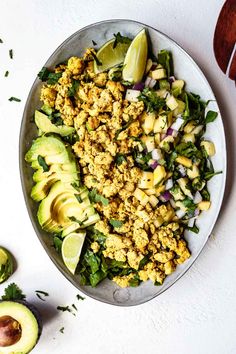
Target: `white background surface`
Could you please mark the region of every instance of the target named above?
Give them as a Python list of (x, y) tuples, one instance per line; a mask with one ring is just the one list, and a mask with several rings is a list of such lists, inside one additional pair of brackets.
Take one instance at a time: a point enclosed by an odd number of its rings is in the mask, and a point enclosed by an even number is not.
[[(236, 348), (236, 219), (235, 152), (236, 130), (236, 104), (234, 83), (224, 76), (216, 64), (213, 53), (212, 42), (216, 20), (223, 2), (222, 0), (155, 0), (108, 0), (49, 0), (0, 0), (0, 37), (4, 42), (0, 47), (0, 196), (1, 223), (0, 244), (8, 248), (16, 256), (17, 270), (9, 281), (14, 281), (22, 287), (30, 300), (36, 304), (42, 312), (44, 321), (44, 330), (39, 343), (32, 352), (36, 354), (60, 354), (144, 354), (236, 354)], [(59, 273), (46, 254), (33, 231), (25, 206), (21, 189), (18, 165), (18, 141), (21, 119), (25, 101), (30, 88), (37, 73), (54, 49), (66, 38), (81, 27), (97, 21), (111, 18), (129, 18), (146, 23), (166, 33), (180, 44), (200, 65), (210, 82), (218, 100), (224, 121), (227, 141), (229, 166), (226, 191), (222, 209), (212, 235), (202, 253), (189, 272), (170, 289), (159, 297), (146, 304), (131, 308), (120, 308), (100, 303), (89, 298), (79, 302), (75, 298), (78, 291)], [(73, 303), (77, 304), (78, 312), (76, 318), (69, 313), (57, 313), (56, 305), (69, 305)], [(34, 294), (35, 289), (48, 291), (50, 296), (44, 304)], [(10, 96), (20, 97), (23, 101), (19, 103), (7, 101)], [(14, 60), (9, 59), (8, 51), (12, 47), (14, 51)], [(64, 334), (59, 333), (59, 329), (64, 326)], [(4, 74), (7, 69), (10, 73), (6, 79)], [(1, 294), (7, 283), (0, 286)]]

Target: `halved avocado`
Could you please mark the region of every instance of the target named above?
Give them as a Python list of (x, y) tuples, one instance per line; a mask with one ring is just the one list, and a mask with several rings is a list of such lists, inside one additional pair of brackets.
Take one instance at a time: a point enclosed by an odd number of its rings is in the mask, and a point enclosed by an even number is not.
[(62, 136), (67, 136), (73, 133), (76, 130), (72, 127), (71, 127), (64, 125), (57, 126), (51, 122), (47, 115), (37, 110), (35, 112), (35, 122), (41, 133), (56, 133)]
[(38, 315), (37, 310), (26, 302), (2, 301), (0, 304), (0, 354), (25, 354), (30, 352), (36, 344), (40, 336), (41, 332), (41, 322), (39, 314)]

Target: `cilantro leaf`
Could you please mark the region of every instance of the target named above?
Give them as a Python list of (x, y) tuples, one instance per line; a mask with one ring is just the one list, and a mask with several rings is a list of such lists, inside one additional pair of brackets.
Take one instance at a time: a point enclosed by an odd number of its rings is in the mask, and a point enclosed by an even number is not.
[(4, 76), (7, 77), (8, 77), (9, 73), (9, 71), (6, 71)]
[(45, 298), (42, 297), (42, 295), (46, 297), (47, 296), (48, 296), (50, 295), (46, 292), (38, 290), (35, 290), (36, 295), (40, 300), (45, 301)]
[(0, 43), (3, 43), (3, 41), (0, 37)]
[(49, 171), (49, 167), (46, 162), (43, 156), (39, 155), (38, 155), (37, 159), (39, 164), (43, 169), (44, 172), (48, 172)]
[(78, 80), (72, 79), (72, 84), (68, 91), (68, 97), (74, 97), (76, 94), (79, 87), (80, 83)]
[(13, 101), (17, 102), (21, 102), (21, 99), (17, 98), (13, 96), (8, 99), (10, 102)]
[(10, 59), (13, 59), (13, 49), (10, 49), (9, 52)]
[(147, 88), (144, 89), (138, 97), (139, 102), (140, 101), (143, 101), (149, 113), (150, 112), (157, 111), (165, 106), (165, 99), (158, 96), (157, 95), (154, 89), (151, 89), (147, 87)]
[(21, 289), (14, 283), (12, 283), (6, 288), (5, 289), (5, 295), (3, 295), (1, 299), (4, 300), (14, 301), (15, 300), (24, 300), (26, 297), (23, 293)]
[(124, 154), (118, 153), (117, 153), (115, 157), (115, 162), (118, 166), (121, 165), (125, 160), (126, 162), (126, 156)]
[(194, 224), (192, 227), (186, 226), (186, 229), (192, 232), (197, 234), (198, 232), (199, 234), (199, 228), (197, 227), (195, 221)]
[(76, 295), (76, 296), (78, 300), (83, 300), (86, 299), (79, 294)]
[(39, 79), (44, 82), (45, 81), (48, 79), (48, 76), (50, 72), (48, 69), (49, 68), (43, 67), (38, 74)]
[(170, 77), (173, 73), (173, 63), (172, 56), (170, 52), (166, 50), (161, 50), (158, 54), (158, 63), (162, 65), (165, 69), (168, 77)]
[(61, 252), (62, 242), (62, 241), (59, 237), (55, 236), (54, 235), (53, 242), (54, 246), (57, 252), (59, 253)]
[(114, 34), (115, 40), (113, 44), (113, 49), (115, 49), (118, 43), (121, 43), (130, 44), (132, 40), (128, 37), (122, 36), (119, 31), (117, 34)]
[(215, 121), (216, 117), (217, 119), (218, 113), (214, 111), (209, 110), (211, 111), (208, 111), (206, 116), (205, 121), (206, 124), (211, 122)]
[(59, 72), (55, 73), (49, 73), (48, 77), (47, 82), (49, 85), (53, 85), (56, 84), (61, 77), (62, 76), (62, 72)]
[(59, 331), (64, 334), (64, 327), (62, 327)]
[(114, 219), (110, 219), (109, 222), (114, 228), (118, 228), (122, 227), (123, 223), (122, 221)]
[(214, 176), (222, 173), (222, 171), (215, 172), (213, 171), (208, 171), (210, 172), (206, 172), (204, 176), (204, 178), (207, 182), (208, 181)]
[(74, 195), (80, 204), (81, 203), (83, 202), (83, 201), (80, 195), (78, 194), (74, 194)]
[(95, 46), (98, 44), (93, 40), (92, 39), (92, 44)]
[(92, 203), (97, 203), (101, 202), (104, 206), (107, 206), (109, 204), (109, 200), (101, 195), (102, 194), (99, 194), (95, 188), (93, 189), (91, 189), (93, 190), (89, 192), (89, 198)]

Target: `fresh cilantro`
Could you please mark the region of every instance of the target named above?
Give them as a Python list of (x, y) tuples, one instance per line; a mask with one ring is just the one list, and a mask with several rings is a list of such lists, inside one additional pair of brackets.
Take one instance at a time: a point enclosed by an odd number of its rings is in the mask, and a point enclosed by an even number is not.
[(129, 285), (129, 286), (133, 287), (137, 287), (140, 283), (140, 279), (138, 275), (139, 274), (135, 274), (133, 278), (131, 280), (130, 278)]
[(211, 111), (208, 111), (206, 116), (205, 121), (206, 124), (211, 122), (215, 121), (216, 117), (217, 119), (218, 113), (214, 111), (209, 110)]
[(144, 89), (138, 97), (139, 102), (140, 101), (143, 101), (146, 107), (148, 112), (150, 112), (157, 111), (164, 107), (166, 102), (165, 99), (158, 96), (157, 95), (154, 89), (151, 89), (147, 87), (148, 88), (144, 88)]
[(186, 208), (187, 208), (188, 215), (191, 216), (193, 215), (195, 210), (197, 206), (193, 201), (191, 198), (187, 197), (182, 201), (182, 202), (185, 207)]
[(201, 195), (203, 199), (203, 200), (208, 201), (210, 201), (210, 194), (207, 188), (206, 187), (201, 190)]
[(143, 268), (149, 261), (151, 254), (148, 254), (144, 256), (141, 260), (139, 264), (139, 265), (138, 269), (141, 270), (139, 269), (143, 269)]
[(59, 237), (55, 236), (54, 235), (53, 242), (54, 246), (57, 252), (59, 253), (61, 252), (62, 242), (62, 241)]
[(57, 306), (57, 310), (64, 312), (72, 312), (72, 311), (69, 306)]
[(48, 172), (49, 171), (49, 167), (46, 162), (43, 156), (39, 155), (38, 155), (37, 159), (39, 164), (43, 169), (44, 172)]
[(99, 194), (95, 188), (93, 189), (91, 189), (93, 190), (89, 192), (89, 198), (92, 204), (93, 203), (97, 203), (101, 202), (104, 206), (107, 206), (109, 204), (109, 200), (101, 195), (102, 194)]
[(118, 228), (122, 227), (123, 223), (122, 221), (113, 219), (110, 219), (109, 222), (114, 228)]
[(167, 155), (167, 166), (168, 170), (173, 171), (174, 171), (175, 165), (175, 159), (177, 158), (178, 154), (177, 155), (176, 151), (173, 151), (171, 154)]
[(122, 36), (119, 31), (117, 34), (114, 34), (115, 40), (113, 44), (113, 49), (115, 49), (119, 42), (120, 43), (129, 44), (131, 43), (131, 39), (128, 37)]
[(192, 232), (197, 234), (198, 232), (199, 234), (199, 228), (197, 227), (195, 221), (194, 224), (192, 227), (186, 226), (186, 229)]
[(45, 81), (47, 81), (48, 77), (48, 76), (50, 73), (49, 69), (45, 67), (43, 67), (38, 74), (39, 79), (44, 82)]
[(151, 152), (145, 153), (146, 152), (141, 152), (137, 149), (134, 149), (133, 153), (133, 157), (137, 165), (144, 171), (150, 170), (151, 168), (148, 163), (152, 156)]
[(161, 286), (163, 284), (159, 283), (161, 282), (155, 281), (154, 285), (157, 286)]
[(122, 164), (122, 163), (126, 161), (126, 156), (124, 155), (125, 154), (117, 153), (115, 157), (115, 162), (118, 166)]
[(0, 37), (0, 43), (3, 43), (3, 41)]
[(197, 148), (192, 142), (188, 142), (186, 143), (180, 143), (180, 144), (176, 146), (175, 150), (179, 155), (184, 156), (190, 158), (202, 158), (202, 152), (199, 150)]
[(95, 46), (98, 44), (93, 40), (92, 39), (92, 44)]
[(76, 296), (78, 300), (83, 300), (86, 299), (79, 294), (76, 295)]
[(5, 293), (1, 298), (1, 300), (13, 301), (16, 300), (24, 300), (26, 297), (23, 293), (21, 289), (14, 283), (10, 283), (7, 288), (6, 287), (4, 291)]
[(78, 194), (74, 194), (74, 195), (80, 204), (81, 203), (83, 202), (83, 201), (80, 195)]
[(78, 80), (72, 79), (72, 83), (71, 86), (68, 91), (68, 97), (74, 97), (77, 93), (78, 87), (79, 89), (80, 82)]
[(78, 310), (75, 304), (72, 304), (72, 306), (77, 312)]
[(9, 71), (6, 71), (4, 76), (7, 77), (9, 76)]
[(183, 114), (183, 118), (187, 121), (189, 120), (193, 120), (198, 124), (204, 123), (205, 119), (205, 110), (207, 103), (201, 100), (199, 95), (195, 94), (191, 92), (192, 93), (185, 93), (185, 110)]
[(21, 102), (21, 99), (17, 98), (13, 96), (8, 99), (10, 102), (13, 101), (17, 102)]
[(170, 52), (166, 50), (161, 50), (158, 54), (158, 63), (162, 65), (165, 69), (167, 74), (167, 77), (170, 77), (173, 73), (173, 63), (172, 56)]
[(45, 297), (49, 296), (50, 295), (46, 292), (38, 290), (35, 290), (36, 295), (40, 300), (45, 301), (45, 298), (43, 298), (42, 295)]
[(102, 64), (101, 60), (100, 62), (95, 53), (91, 52), (91, 54), (93, 57), (97, 65), (99, 66), (103, 65)]
[(62, 72), (59, 72), (55, 73), (49, 73), (48, 77), (47, 82), (49, 85), (53, 85), (56, 84), (61, 77), (62, 76)]
[(68, 217), (70, 221), (78, 223), (80, 226), (82, 223), (83, 222), (79, 220), (73, 216), (69, 216), (71, 217)]
[(208, 172), (206, 172), (204, 176), (204, 178), (207, 182), (208, 181), (214, 176), (222, 173), (222, 171), (214, 172), (213, 170), (212, 172), (210, 171)]
[(59, 331), (64, 334), (64, 327), (62, 327)]
[(10, 59), (13, 59), (13, 49), (10, 49), (9, 51), (9, 55)]

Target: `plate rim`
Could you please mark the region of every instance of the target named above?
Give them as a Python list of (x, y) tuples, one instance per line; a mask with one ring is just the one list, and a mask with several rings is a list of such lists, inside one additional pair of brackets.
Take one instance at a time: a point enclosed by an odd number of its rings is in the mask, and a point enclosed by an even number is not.
[(97, 25), (121, 22), (135, 23), (143, 26), (148, 29), (151, 29), (163, 36), (175, 45), (192, 63), (196, 68), (204, 81), (206, 82), (211, 93), (216, 103), (219, 112), (222, 129), (222, 139), (224, 156), (224, 165), (225, 169), (223, 174), (222, 185), (222, 189), (215, 214), (209, 231), (209, 235), (206, 236), (202, 246), (195, 256), (187, 266), (172, 283), (170, 283), (167, 287), (156, 294), (151, 296), (147, 299), (142, 300), (131, 304), (127, 304), (122, 302), (117, 302), (113, 303), (105, 299), (102, 299), (86, 291), (86, 287), (79, 284), (74, 280), (72, 275), (68, 274), (52, 255), (49, 251), (47, 246), (42, 239), (40, 231), (32, 211), (28, 202), (29, 197), (26, 188), (23, 170), (23, 165), (25, 162), (23, 155), (23, 135), (25, 123), (27, 116), (27, 111), (33, 90), (39, 82), (38, 76), (34, 80), (27, 97), (24, 108), (20, 127), (19, 142), (19, 166), (21, 185), (25, 203), (30, 220), (38, 239), (49, 257), (58, 270), (64, 275), (67, 280), (83, 293), (93, 299), (110, 305), (121, 307), (128, 307), (140, 305), (150, 301), (162, 294), (173, 286), (179, 279), (183, 277), (196, 261), (205, 247), (214, 227), (215, 227), (223, 202), (225, 192), (227, 173), (227, 152), (225, 132), (221, 111), (217, 100), (210, 84), (204, 73), (199, 65), (185, 49), (174, 40), (163, 32), (152, 26), (146, 24), (139, 21), (122, 18), (117, 19), (109, 19), (96, 22), (87, 25), (79, 29), (64, 40), (53, 52), (49, 57), (43, 66), (47, 66), (47, 64), (64, 45), (81, 32), (92, 27), (96, 27)]

